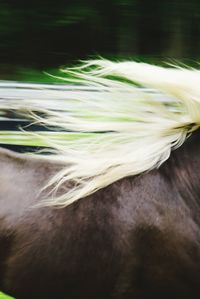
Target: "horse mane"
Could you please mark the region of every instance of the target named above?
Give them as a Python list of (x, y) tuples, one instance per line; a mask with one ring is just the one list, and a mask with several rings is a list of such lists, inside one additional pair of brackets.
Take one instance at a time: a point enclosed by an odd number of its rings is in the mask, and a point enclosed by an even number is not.
[(84, 62), (81, 66), (63, 70), (65, 74), (62, 79), (72, 83), (73, 88), (56, 90), (52, 94), (43, 87), (42, 91), (45, 96), (36, 98), (27, 96), (18, 100), (14, 98), (0, 103), (0, 109), (3, 111), (12, 109), (25, 116), (29, 115), (33, 122), (42, 124), (50, 128), (50, 132), (39, 132), (35, 133), (24, 131), (18, 133), (18, 143), (21, 139), (33, 142), (51, 148), (49, 152), (51, 160), (63, 162), (66, 166), (53, 177), (44, 188), (51, 186), (54, 191), (68, 182), (73, 182), (73, 187), (58, 197), (55, 191), (41, 204), (51, 206), (66, 206), (107, 186), (112, 183), (125, 177), (137, 175), (158, 167), (169, 158), (171, 150), (181, 146), (189, 134), (200, 126), (200, 71), (192, 69), (171, 66), (163, 67), (131, 61), (115, 62), (103, 59)]

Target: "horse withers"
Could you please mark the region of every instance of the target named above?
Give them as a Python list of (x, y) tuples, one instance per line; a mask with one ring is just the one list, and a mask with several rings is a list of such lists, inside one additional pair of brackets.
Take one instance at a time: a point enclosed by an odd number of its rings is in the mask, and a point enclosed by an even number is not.
[(31, 158), (2, 148), (0, 155), (0, 289), (18, 299), (43, 298), (139, 298), (193, 298), (199, 293), (200, 255), (200, 210), (199, 201), (200, 137), (198, 132), (187, 141), (184, 146), (173, 152), (169, 160), (158, 170), (154, 170), (146, 174), (135, 177), (123, 179), (65, 208), (39, 207), (33, 207), (44, 196), (38, 192), (50, 176), (63, 166), (46, 160)]
[[(81, 75), (82, 67), (78, 75), (86, 84), (80, 87), (76, 85), (66, 92), (65, 87), (59, 89), (36, 85), (23, 95), (23, 86), (15, 90), (16, 95), (20, 91), (19, 99), (10, 95), (6, 101), (0, 100), (1, 116), (11, 109), (26, 118), (28, 114), (35, 122), (49, 127), (53, 131), (36, 133), (3, 131), (0, 135), (0, 142), (25, 145), (34, 144), (51, 147), (49, 155), (35, 154), (20, 154), (4, 149), (0, 149), (0, 289), (18, 299), (53, 299), (57, 298), (76, 299), (104, 299), (191, 298), (196, 297), (200, 290), (199, 280), (200, 272), (200, 189), (199, 185), (200, 175), (200, 134), (198, 129), (200, 125), (199, 80), (199, 73), (195, 71), (170, 68), (166, 69), (133, 62), (115, 63), (103, 60), (93, 62), (99, 66), (95, 71), (91, 62), (86, 65), (93, 69)], [(142, 85), (143, 89), (137, 87), (135, 83)]]

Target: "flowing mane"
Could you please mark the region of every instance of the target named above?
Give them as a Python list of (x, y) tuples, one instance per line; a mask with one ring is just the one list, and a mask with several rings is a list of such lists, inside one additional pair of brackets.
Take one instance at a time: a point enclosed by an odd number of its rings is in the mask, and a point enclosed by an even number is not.
[(54, 192), (41, 205), (60, 206), (66, 206), (105, 187), (114, 182), (128, 176), (133, 176), (158, 167), (169, 158), (172, 149), (179, 147), (185, 140), (189, 134), (200, 126), (200, 71), (191, 69), (171, 67), (166, 68), (137, 62), (113, 62), (102, 59), (85, 62), (79, 67), (63, 70), (66, 75), (66, 80), (74, 86), (67, 89), (63, 88), (56, 90), (34, 87), (38, 92), (38, 97), (25, 94), (18, 99), (14, 97), (0, 100), (0, 110), (2, 114), (9, 110), (14, 110), (25, 117), (50, 128), (50, 132), (39, 132), (35, 133), (26, 131), (16, 132), (6, 131), (0, 133), (0, 143), (4, 142), (6, 137), (7, 142), (27, 145), (34, 144), (50, 147), (49, 154), (42, 157), (61, 162), (66, 166), (51, 179), (45, 188), (51, 186), (54, 191), (68, 182), (72, 182), (72, 187), (59, 197)]

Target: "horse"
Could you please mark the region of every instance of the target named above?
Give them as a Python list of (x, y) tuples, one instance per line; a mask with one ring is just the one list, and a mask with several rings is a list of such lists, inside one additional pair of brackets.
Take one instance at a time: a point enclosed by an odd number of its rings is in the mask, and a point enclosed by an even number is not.
[[(41, 94), (38, 98), (25, 95), (19, 99), (11, 97), (4, 102), (5, 96), (0, 101), (1, 114), (5, 116), (11, 110), (36, 124), (42, 124), (51, 131), (30, 132), (25, 129), (19, 132), (5, 131), (0, 134), (0, 141), (4, 143), (30, 145), (30, 141), (46, 148), (46, 151), (40, 150), (35, 153), (18, 153), (2, 148), (0, 154), (0, 290), (18, 299), (53, 298), (135, 299), (158, 298), (193, 298), (200, 292), (199, 278), (200, 274), (200, 171), (200, 105), (198, 95), (199, 71), (172, 67), (166, 68), (133, 62), (112, 62), (104, 60), (87, 62), (84, 66), (69, 70), (69, 74), (75, 76), (73, 83), (82, 82), (81, 86), (75, 84), (73, 90), (52, 93), (44, 87), (33, 87), (46, 98), (41, 101)], [(66, 97), (66, 104), (62, 97)]]

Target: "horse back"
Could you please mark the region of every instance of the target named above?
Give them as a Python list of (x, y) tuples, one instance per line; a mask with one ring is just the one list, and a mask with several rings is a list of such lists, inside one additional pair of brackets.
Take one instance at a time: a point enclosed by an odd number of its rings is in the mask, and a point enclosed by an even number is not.
[(190, 210), (173, 186), (160, 171), (154, 171), (145, 175), (120, 181), (104, 189), (65, 208), (35, 207), (36, 204), (42, 200), (41, 189), (51, 176), (63, 166), (41, 159), (35, 159), (8, 151), (3, 149), (0, 153), (0, 289), (18, 298), (58, 298), (66, 294), (66, 298), (114, 298), (118, 299), (127, 298), (179, 298), (188, 298), (200, 289), (198, 281), (200, 272), (199, 229), (193, 218)]

